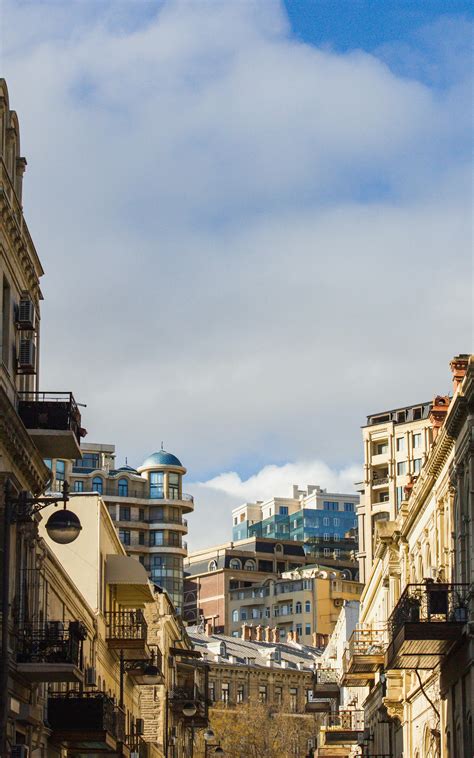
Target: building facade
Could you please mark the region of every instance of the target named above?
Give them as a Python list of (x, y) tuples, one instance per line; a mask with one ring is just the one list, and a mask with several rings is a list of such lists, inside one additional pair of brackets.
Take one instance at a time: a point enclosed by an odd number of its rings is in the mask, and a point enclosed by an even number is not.
[[(185, 561), (185, 586), (183, 616), (189, 624), (198, 624), (203, 621), (211, 621), (215, 632), (230, 634), (232, 629), (232, 622), (229, 601), (231, 591), (243, 589), (261, 585), (266, 579), (277, 578), (287, 571), (295, 570), (314, 563), (314, 558), (303, 543), (290, 540), (280, 540), (253, 537), (236, 543), (231, 542), (196, 551), (190, 554)], [(348, 560), (329, 558), (323, 562), (330, 570), (342, 570), (347, 578), (354, 579), (359, 572), (355, 557)]]
[(357, 550), (357, 508), (360, 496), (353, 494), (330, 493), (316, 485), (309, 485), (302, 491), (294, 484), (291, 498), (274, 497), (266, 501), (245, 504), (232, 510), (233, 526), (233, 540), (237, 541), (251, 537), (263, 537), (281, 540), (292, 540), (304, 542), (310, 545), (314, 559), (327, 558), (336, 558), (349, 559), (352, 553)]
[(344, 601), (359, 599), (363, 587), (343, 571), (332, 570), (321, 565), (299, 569), (292, 572), (286, 572), (278, 579), (268, 578), (261, 584), (250, 587), (230, 590), (229, 603), (230, 621), (230, 636), (239, 636), (243, 622), (262, 628), (277, 627), (279, 640), (293, 639), (307, 645), (319, 647), (325, 646), (333, 629)]
[(128, 554), (137, 558), (145, 567), (153, 583), (158, 585), (168, 592), (177, 610), (181, 612), (183, 604), (183, 560), (187, 554), (187, 546), (183, 538), (187, 533), (187, 520), (183, 517), (194, 509), (193, 498), (182, 491), (182, 480), (187, 471), (175, 455), (161, 450), (148, 457), (137, 470), (127, 465), (115, 467), (115, 448), (112, 444), (83, 444), (83, 457), (74, 461), (60, 460), (48, 460), (47, 464), (51, 467), (53, 480), (59, 489), (63, 478), (67, 479), (73, 492), (79, 493), (98, 492), (106, 503), (121, 540)]

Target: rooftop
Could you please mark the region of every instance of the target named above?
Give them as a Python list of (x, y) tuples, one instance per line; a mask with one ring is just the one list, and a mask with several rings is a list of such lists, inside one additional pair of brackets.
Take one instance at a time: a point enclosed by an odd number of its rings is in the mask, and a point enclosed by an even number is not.
[(152, 468), (156, 466), (177, 466), (182, 468), (183, 466), (180, 460), (173, 454), (161, 449), (161, 450), (152, 454), (141, 464), (140, 469)]

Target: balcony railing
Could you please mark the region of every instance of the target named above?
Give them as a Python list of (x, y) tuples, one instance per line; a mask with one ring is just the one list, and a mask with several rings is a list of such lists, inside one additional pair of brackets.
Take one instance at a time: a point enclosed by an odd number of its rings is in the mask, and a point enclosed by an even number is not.
[(468, 600), (469, 584), (452, 584), (433, 582), (427, 582), (423, 584), (408, 584), (388, 620), (389, 640), (385, 663), (386, 668), (403, 669), (434, 668), (460, 636), (469, 616)]
[(51, 621), (40, 624), (28, 624), (22, 626), (18, 635), (18, 641), (17, 662), (19, 671), (27, 678), (32, 681), (82, 681), (83, 659), (83, 641), (87, 635), (87, 630), (81, 622), (76, 621), (65, 623), (58, 621)]
[(88, 752), (87, 748), (95, 748), (92, 752), (101, 751), (110, 751), (110, 738), (119, 741), (125, 741), (125, 714), (115, 706), (114, 701), (103, 692), (86, 692), (72, 691), (68, 693), (50, 693), (48, 700), (48, 724), (52, 731), (52, 741), (61, 743), (66, 741), (68, 744), (81, 743), (81, 751)]
[(81, 415), (72, 393), (64, 392), (18, 392), (18, 412), (26, 428), (63, 431), (72, 431), (79, 441), (81, 437)]
[[(192, 495), (184, 493), (178, 498), (166, 497), (165, 494), (158, 496), (156, 494), (151, 495), (148, 489), (134, 488), (129, 487), (126, 491), (111, 483), (98, 489), (98, 488), (92, 485), (92, 482), (81, 479), (83, 486), (82, 492), (88, 493), (93, 492), (98, 492), (103, 495), (109, 497), (120, 498), (139, 499), (155, 501), (165, 501), (169, 503), (176, 503), (177, 507), (182, 502), (193, 503), (194, 499)], [(79, 473), (83, 473), (79, 467), (74, 467), (73, 471), (73, 475)], [(97, 469), (97, 476), (100, 476), (100, 469)]]
[(359, 732), (363, 732), (364, 728), (364, 711), (360, 710), (342, 710), (334, 714), (329, 714), (326, 718), (326, 729), (330, 730), (355, 731)]
[(387, 476), (384, 476), (380, 477), (373, 477), (372, 482), (372, 486), (374, 487), (378, 486), (387, 485), (389, 482), (389, 477)]
[(335, 669), (317, 669), (314, 674), (314, 683), (317, 685), (334, 684), (338, 684), (339, 679), (338, 676), (339, 672)]
[(140, 736), (136, 735), (128, 735), (126, 738), (126, 743), (130, 751), (138, 755), (138, 758), (148, 758), (148, 746), (144, 739)]
[(133, 647), (140, 647), (146, 643), (147, 637), (147, 624), (142, 611), (139, 609), (131, 610), (110, 612), (106, 612), (105, 616), (106, 620), (106, 636), (109, 646), (122, 648)]
[(384, 628), (377, 629), (372, 627), (366, 628), (356, 628), (350, 638), (345, 651), (343, 661), (343, 672), (341, 683), (345, 686), (366, 686), (374, 679), (376, 671), (383, 665), (386, 646), (386, 633)]

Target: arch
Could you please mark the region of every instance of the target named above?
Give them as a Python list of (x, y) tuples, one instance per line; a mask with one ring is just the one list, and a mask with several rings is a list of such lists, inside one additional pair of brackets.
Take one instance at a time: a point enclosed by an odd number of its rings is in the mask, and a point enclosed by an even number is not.
[(127, 497), (128, 495), (128, 486), (129, 484), (127, 479), (123, 477), (118, 480), (118, 495), (120, 496)]
[(283, 548), (282, 544), (278, 543), (277, 542), (274, 549), (275, 553), (283, 553)]
[(231, 558), (229, 564), (229, 568), (231, 569), (238, 570), (242, 568), (242, 565), (240, 559), (236, 558)]
[(247, 559), (245, 562), (244, 566), (245, 570), (254, 571), (256, 570), (256, 564), (255, 560), (251, 559)]
[(102, 477), (98, 476), (97, 476), (92, 479), (92, 491), (98, 492), (99, 494), (103, 494), (103, 481)]
[(216, 560), (214, 559), (210, 561), (208, 565), (208, 571), (215, 571), (218, 569), (218, 565)]

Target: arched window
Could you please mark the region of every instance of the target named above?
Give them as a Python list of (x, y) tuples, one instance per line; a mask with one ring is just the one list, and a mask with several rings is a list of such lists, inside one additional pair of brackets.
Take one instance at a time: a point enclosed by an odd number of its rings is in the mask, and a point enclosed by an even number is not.
[(221, 642), (220, 645), (220, 656), (223, 657), (227, 657), (227, 650), (225, 642)]
[(244, 566), (245, 570), (254, 571), (256, 570), (256, 563), (253, 559), (249, 559), (245, 561), (245, 565)]
[(216, 560), (213, 560), (209, 562), (208, 566), (208, 570), (211, 571), (216, 571), (218, 567), (217, 562)]
[(118, 482), (118, 495), (121, 496), (127, 497), (128, 495), (128, 480), (124, 478), (120, 478)]
[(300, 614), (302, 611), (302, 606), (301, 602), (297, 601), (295, 605), (295, 610), (296, 614)]
[(239, 612), (237, 609), (232, 611), (232, 619), (233, 623), (235, 623), (239, 621)]
[(310, 601), (306, 601), (305, 604), (305, 611), (306, 613), (310, 613), (311, 611), (311, 603)]
[(241, 569), (241, 561), (238, 559), (234, 558), (230, 560), (229, 565), (230, 568), (236, 570)]
[(92, 490), (100, 494), (103, 494), (103, 482), (102, 478), (97, 476), (93, 478), (92, 483)]

